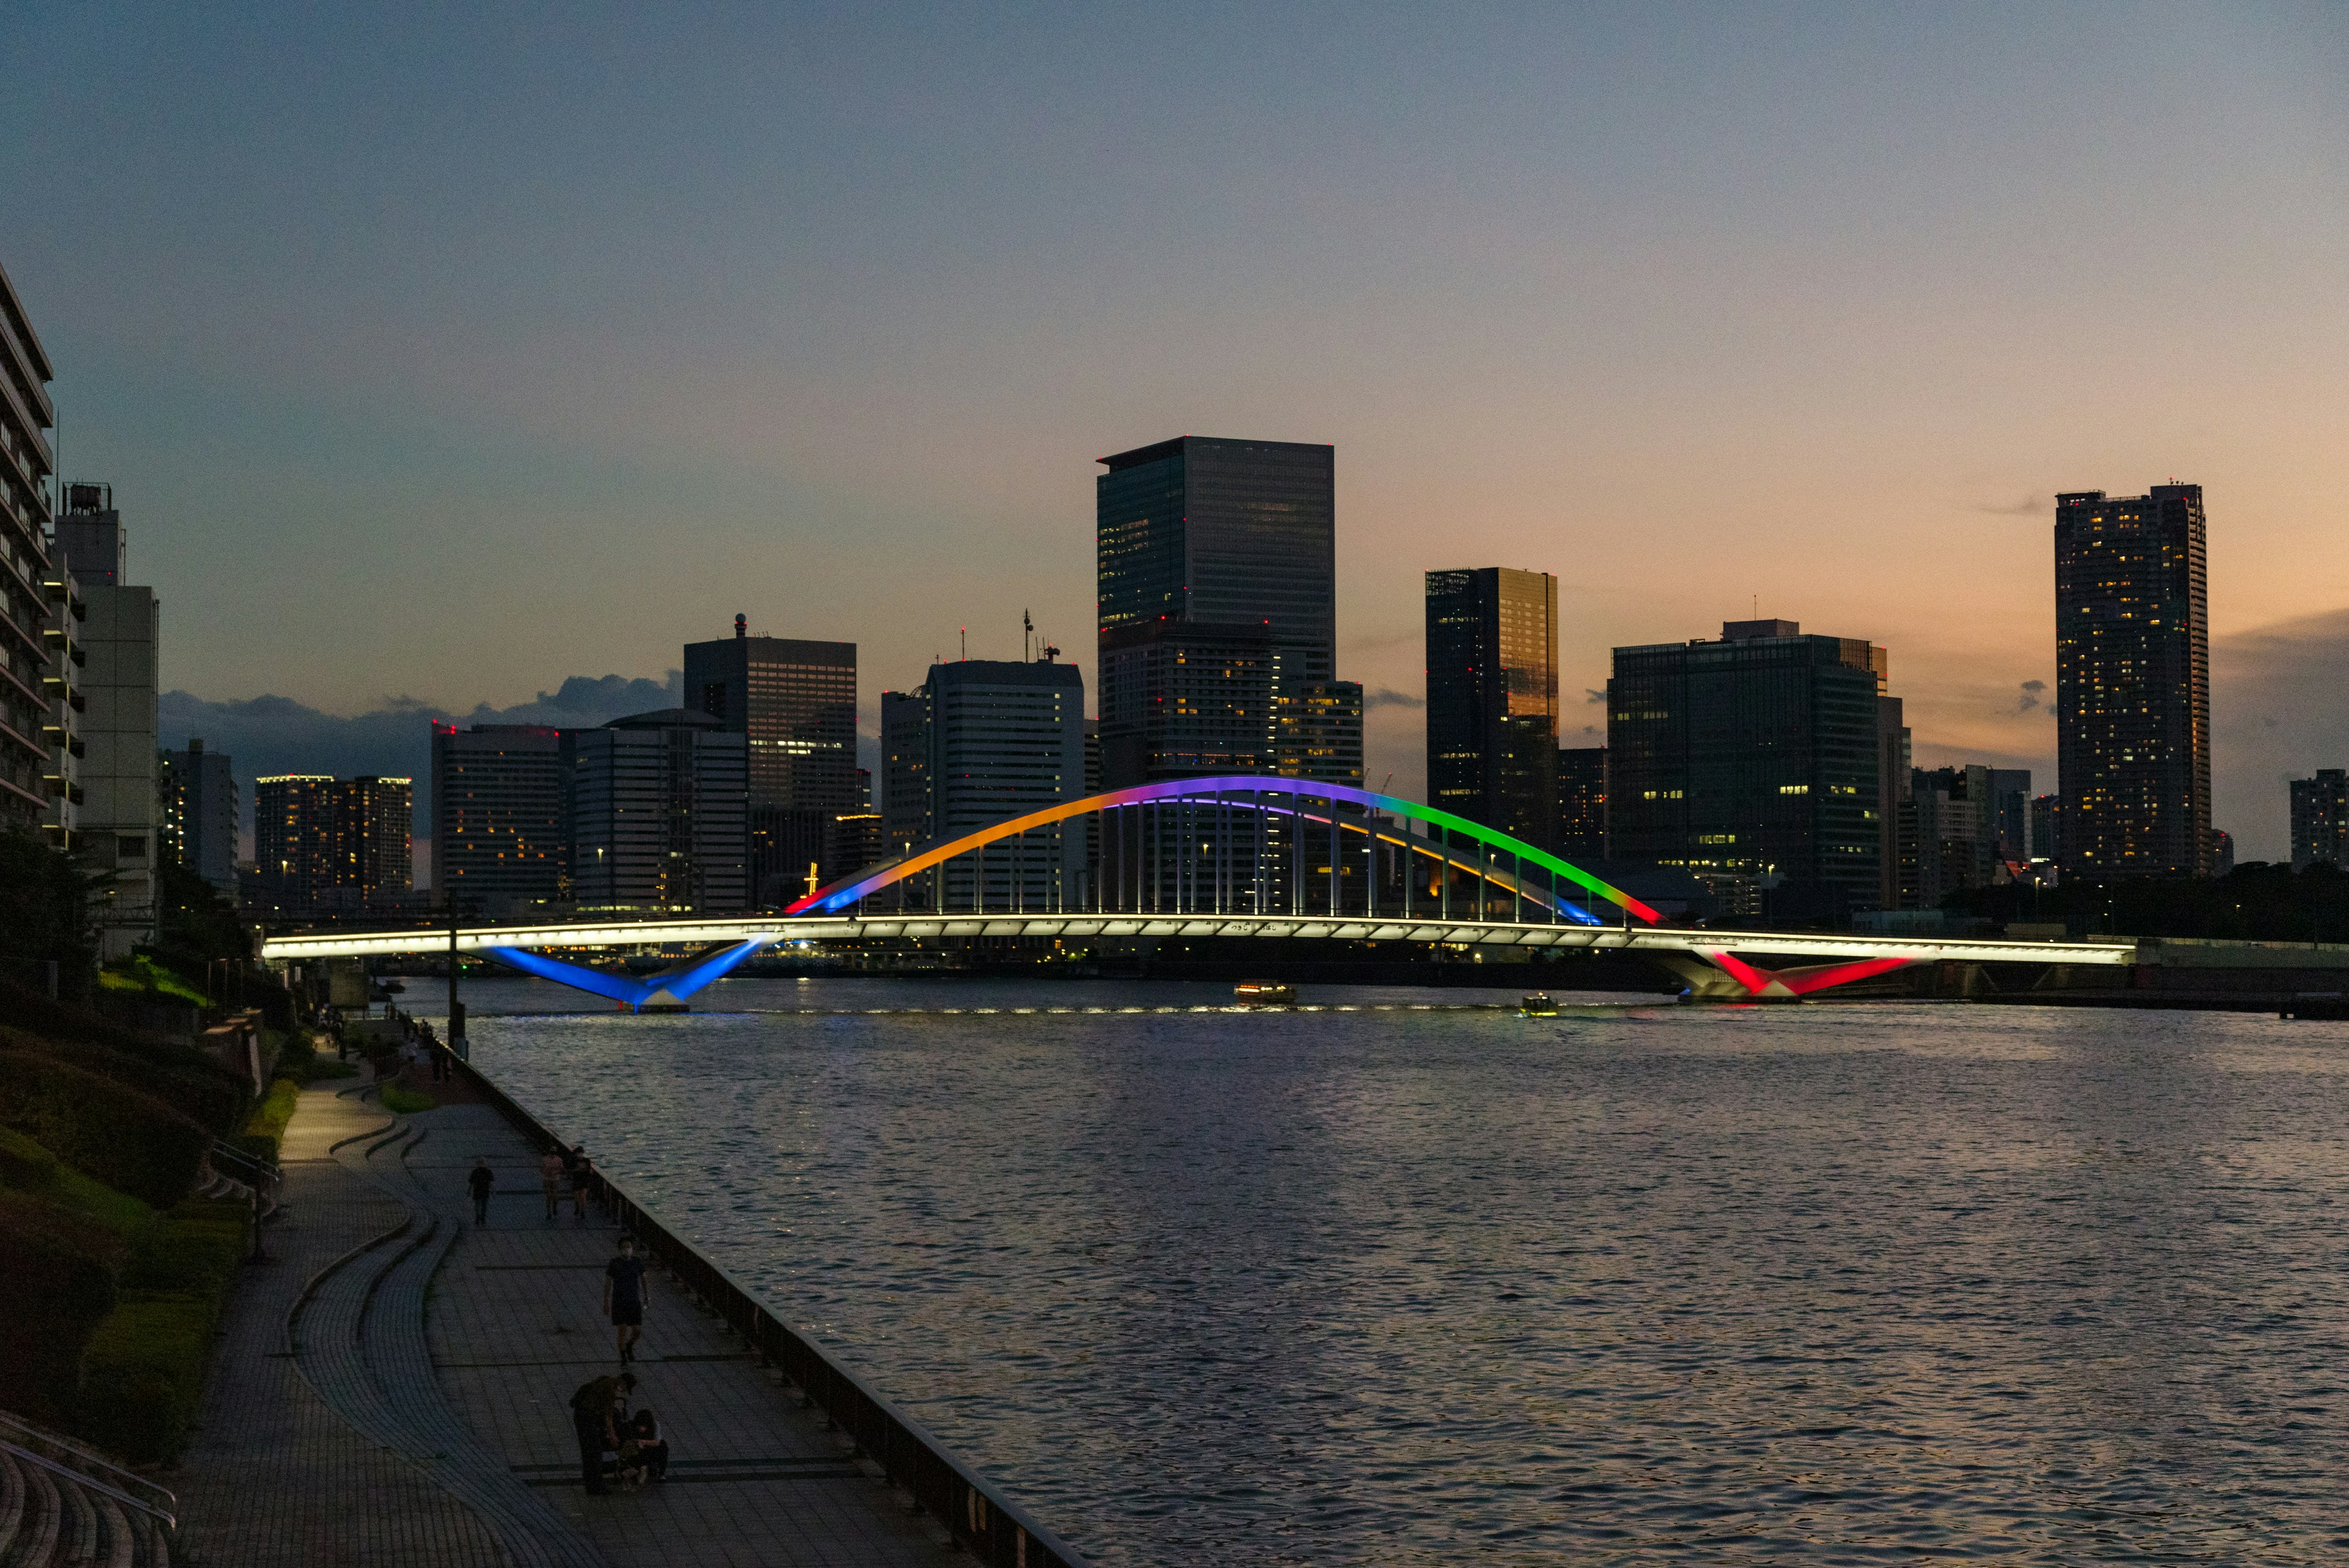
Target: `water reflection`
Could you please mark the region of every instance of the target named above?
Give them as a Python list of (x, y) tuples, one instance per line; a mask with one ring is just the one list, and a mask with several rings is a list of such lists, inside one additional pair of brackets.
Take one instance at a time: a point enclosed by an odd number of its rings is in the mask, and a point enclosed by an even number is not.
[[(1733, 1562), (1955, 1554), (2061, 1563), (2127, 1556), (2278, 1563), (2339, 1560), (2343, 1263), (2332, 1224), (2344, 1174), (2342, 1027), (2243, 1016), (1919, 1006), (1588, 1009), (1537, 1021), (1497, 1012), (1206, 1012), (1218, 989), (725, 981), (719, 1006), (962, 1008), (963, 1012), (530, 1016), (560, 994), (524, 981), (469, 992), (477, 1059), (777, 1303), (870, 1369), (879, 1383), (1102, 1562)], [(1326, 1003), (1456, 1001), (1453, 993), (1329, 993)]]

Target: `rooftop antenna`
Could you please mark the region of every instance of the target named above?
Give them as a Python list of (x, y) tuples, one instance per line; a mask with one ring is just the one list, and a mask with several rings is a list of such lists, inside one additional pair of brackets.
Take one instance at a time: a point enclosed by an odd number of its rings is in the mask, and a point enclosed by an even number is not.
[(747, 623), (745, 614), (738, 613), (734, 618), (735, 638), (739, 640), (747, 639)]
[(967, 643), (967, 626), (959, 628), (960, 646), (958, 659), (963, 661), (967, 661), (968, 657)]
[(1030, 612), (1023, 607), (1023, 648), (1022, 658), (1024, 663), (1031, 658), (1031, 648), (1033, 626)]

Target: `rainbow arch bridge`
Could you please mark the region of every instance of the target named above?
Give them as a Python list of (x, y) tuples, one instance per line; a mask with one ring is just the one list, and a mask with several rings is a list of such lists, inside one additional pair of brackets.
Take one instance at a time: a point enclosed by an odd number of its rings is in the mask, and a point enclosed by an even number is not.
[[(1178, 937), (1257, 937), (1542, 950), (1610, 949), (1646, 954), (1682, 976), (1695, 997), (1792, 999), (1926, 961), (2127, 966), (2137, 952), (2131, 940), (2014, 941), (1692, 929), (1667, 926), (1649, 904), (1560, 857), (1466, 818), (1402, 798), (1317, 781), (1233, 774), (1141, 785), (1049, 807), (914, 847), (808, 893), (779, 915), (715, 918), (671, 914), (419, 929), (318, 930), (268, 939), (261, 956), (274, 961), (440, 953), (473, 954), (638, 1008), (674, 1004), (776, 944), (905, 938), (1038, 938), (1116, 940)], [(638, 976), (554, 959), (544, 949), (701, 949), (656, 975)]]

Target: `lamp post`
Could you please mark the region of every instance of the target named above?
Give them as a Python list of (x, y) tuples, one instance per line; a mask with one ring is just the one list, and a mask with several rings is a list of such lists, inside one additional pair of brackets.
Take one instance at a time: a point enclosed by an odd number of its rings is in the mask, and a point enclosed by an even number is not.
[(459, 995), (460, 962), (458, 946), (460, 900), (452, 888), (448, 893), (449, 919), (447, 1047), (459, 1060), (469, 1060), (469, 1045), (466, 1035), (464, 1008)]

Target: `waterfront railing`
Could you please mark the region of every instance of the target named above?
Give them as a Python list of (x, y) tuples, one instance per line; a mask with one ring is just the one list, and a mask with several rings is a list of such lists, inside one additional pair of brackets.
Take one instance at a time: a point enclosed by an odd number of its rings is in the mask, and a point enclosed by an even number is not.
[[(786, 1324), (730, 1274), (663, 1225), (600, 1170), (590, 1170), (590, 1191), (623, 1229), (791, 1384), (919, 1507), (946, 1527), (958, 1543), (991, 1568), (1089, 1568), (1082, 1557), (950, 1454), (936, 1438), (804, 1334)], [(467, 1061), (451, 1064), (479, 1094), (543, 1152), (568, 1147)]]

